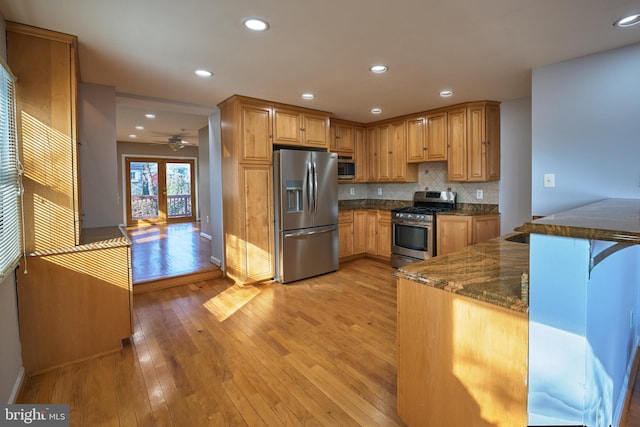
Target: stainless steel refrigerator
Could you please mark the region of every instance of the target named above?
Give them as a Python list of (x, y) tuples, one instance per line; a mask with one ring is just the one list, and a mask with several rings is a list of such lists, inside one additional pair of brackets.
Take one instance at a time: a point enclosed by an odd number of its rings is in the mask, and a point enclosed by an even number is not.
[(337, 154), (332, 153), (283, 149), (274, 151), (274, 184), (275, 218), (276, 280), (282, 283), (287, 283), (337, 270), (338, 266), (338, 229), (337, 225), (338, 211)]

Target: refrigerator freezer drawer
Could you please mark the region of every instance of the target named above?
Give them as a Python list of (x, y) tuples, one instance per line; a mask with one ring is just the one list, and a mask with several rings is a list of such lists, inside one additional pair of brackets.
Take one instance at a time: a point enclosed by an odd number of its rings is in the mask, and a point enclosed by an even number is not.
[(278, 271), (277, 281), (286, 283), (338, 270), (338, 233), (336, 225), (288, 232), (280, 232)]

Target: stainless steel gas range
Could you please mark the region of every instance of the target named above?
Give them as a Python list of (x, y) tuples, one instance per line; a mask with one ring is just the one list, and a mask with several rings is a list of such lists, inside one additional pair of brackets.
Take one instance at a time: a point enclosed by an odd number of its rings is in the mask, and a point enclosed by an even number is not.
[(410, 263), (426, 259), (436, 255), (436, 229), (437, 213), (457, 209), (456, 192), (446, 191), (439, 192), (431, 191), (419, 191), (414, 194), (413, 206), (401, 208), (392, 209), (391, 214), (392, 227), (391, 260), (393, 267), (397, 268)]

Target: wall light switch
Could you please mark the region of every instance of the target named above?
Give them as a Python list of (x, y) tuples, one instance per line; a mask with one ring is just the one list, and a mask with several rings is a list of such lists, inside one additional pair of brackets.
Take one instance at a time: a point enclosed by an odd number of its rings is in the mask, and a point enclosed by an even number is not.
[(482, 200), (483, 198), (483, 190), (479, 189), (477, 190), (476, 191), (476, 197), (478, 200)]
[(547, 173), (549, 174), (544, 174), (543, 179), (543, 184), (544, 188), (554, 188), (555, 186), (555, 174), (551, 173)]
[(355, 189), (354, 187), (350, 187), (349, 192), (350, 195), (355, 195)]
[(380, 196), (383, 194), (382, 189), (383, 188), (379, 187), (377, 189), (377, 195)]

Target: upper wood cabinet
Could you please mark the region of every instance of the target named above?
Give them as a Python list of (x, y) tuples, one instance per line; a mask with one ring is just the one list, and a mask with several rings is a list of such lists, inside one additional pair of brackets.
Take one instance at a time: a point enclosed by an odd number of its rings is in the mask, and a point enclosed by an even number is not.
[(274, 133), (273, 144), (304, 146), (311, 147), (329, 149), (329, 114), (317, 112), (292, 110), (277, 106), (273, 109), (274, 125), (273, 123)]
[(238, 104), (240, 121), (239, 125), (241, 154), (240, 152), (240, 162), (271, 163), (272, 157), (272, 146), (271, 142), (272, 130), (272, 119), (271, 108), (266, 105), (262, 105), (243, 103)]
[(431, 161), (442, 161), (447, 160), (447, 144), (448, 140), (447, 129), (447, 113), (443, 111), (422, 116), (410, 118), (405, 120), (407, 132), (407, 159), (408, 163), (417, 163)]
[(404, 120), (384, 124), (375, 126), (368, 128), (370, 156), (370, 171), (371, 181), (386, 182), (413, 182), (417, 181), (417, 165), (407, 165), (407, 148), (406, 129)]
[(355, 126), (336, 120), (332, 120), (330, 127), (330, 151), (335, 152), (349, 154), (354, 152), (355, 142)]
[(370, 148), (368, 143), (367, 134), (364, 128), (360, 127), (356, 127), (354, 130), (355, 141), (354, 142), (354, 158), (356, 170), (356, 175), (353, 182), (370, 182)]
[(24, 169), (24, 216), (25, 250), (30, 251), (75, 246), (79, 243), (82, 224), (79, 173), (79, 142), (77, 138), (77, 95), (78, 85), (77, 40), (75, 36), (49, 31), (7, 21), (7, 50), (8, 64), (18, 79), (16, 85), (17, 132), (20, 143), (20, 159)]
[(448, 111), (447, 117), (448, 123), (448, 181), (468, 181), (472, 182), (493, 181), (500, 179), (500, 116), (499, 103), (487, 101), (467, 104)]

